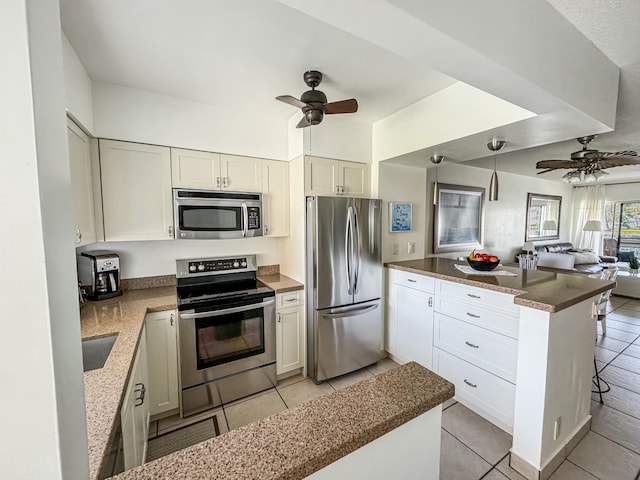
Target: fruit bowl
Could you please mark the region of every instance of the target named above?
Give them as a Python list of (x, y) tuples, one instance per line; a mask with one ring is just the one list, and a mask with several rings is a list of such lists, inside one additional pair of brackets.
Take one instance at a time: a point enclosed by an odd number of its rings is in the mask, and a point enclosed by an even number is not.
[(497, 261), (472, 260), (468, 258), (467, 259), (468, 264), (474, 269), (480, 271), (491, 271), (496, 268), (500, 264), (499, 260)]

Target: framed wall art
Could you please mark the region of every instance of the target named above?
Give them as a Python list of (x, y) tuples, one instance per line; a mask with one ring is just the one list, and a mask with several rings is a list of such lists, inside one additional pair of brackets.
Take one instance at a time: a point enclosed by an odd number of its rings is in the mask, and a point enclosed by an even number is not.
[(483, 242), (484, 198), (485, 189), (480, 187), (473, 187), (440, 183), (438, 187), (433, 226), (434, 253), (464, 251), (482, 248)]
[(406, 232), (412, 230), (412, 203), (390, 202), (390, 232)]

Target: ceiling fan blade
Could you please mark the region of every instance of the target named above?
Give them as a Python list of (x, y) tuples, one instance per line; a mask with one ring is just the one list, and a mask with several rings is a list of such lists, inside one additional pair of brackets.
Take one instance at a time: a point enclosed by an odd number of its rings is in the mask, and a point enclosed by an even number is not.
[(283, 102), (299, 108), (302, 108), (310, 106), (309, 105), (299, 100), (292, 96), (288, 95), (282, 95), (284, 96), (280, 96), (276, 97), (276, 99)]
[(311, 126), (311, 122), (310, 124), (305, 114), (305, 116), (303, 116), (299, 123), (296, 126), (296, 128), (303, 128)]
[(625, 158), (629, 157), (634, 158), (638, 156), (638, 153), (634, 151), (621, 151), (619, 152), (611, 153), (607, 152), (603, 152), (600, 156), (602, 158), (620, 157)]
[(614, 156), (610, 157), (601, 159), (597, 162), (601, 169), (603, 169), (621, 166), (636, 165), (640, 165), (640, 159), (636, 156)]
[(536, 163), (536, 168), (542, 169), (542, 168), (551, 170), (558, 169), (566, 169), (579, 168), (590, 162), (586, 162), (571, 160), (544, 160)]
[(324, 106), (325, 114), (334, 114), (353, 113), (357, 112), (358, 108), (358, 104), (356, 99), (347, 99), (349, 100), (335, 101), (337, 102), (325, 103)]

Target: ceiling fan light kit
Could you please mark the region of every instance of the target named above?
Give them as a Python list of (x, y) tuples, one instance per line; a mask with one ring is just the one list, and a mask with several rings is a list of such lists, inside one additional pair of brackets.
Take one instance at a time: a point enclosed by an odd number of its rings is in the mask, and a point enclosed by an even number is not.
[(496, 152), (502, 149), (506, 143), (504, 140), (499, 140), (494, 138), (492, 141), (487, 144), (488, 149), (494, 152), (494, 167), (490, 182), (489, 189), (489, 201), (497, 201), (499, 194), (499, 186), (497, 172), (496, 170), (497, 154)]
[(323, 77), (320, 71), (310, 70), (304, 73), (303, 78), (305, 82), (311, 89), (302, 94), (300, 100), (290, 95), (284, 95), (276, 97), (276, 99), (283, 102), (301, 109), (304, 115), (295, 128), (302, 128), (307, 127), (321, 123), (325, 115), (334, 114), (355, 113), (358, 109), (358, 104), (356, 99), (351, 99), (327, 103), (327, 96), (321, 91), (315, 89), (321, 82)]
[(536, 169), (545, 169), (537, 174), (547, 173), (557, 169), (568, 169), (572, 170), (562, 176), (562, 181), (566, 183), (578, 183), (583, 182), (592, 183), (597, 181), (609, 173), (603, 170), (615, 167), (640, 164), (637, 152), (633, 151), (621, 151), (613, 153), (609, 152), (600, 152), (597, 150), (588, 148), (588, 145), (597, 135), (583, 136), (576, 139), (582, 146), (581, 150), (572, 153), (569, 160), (545, 160), (537, 162)]

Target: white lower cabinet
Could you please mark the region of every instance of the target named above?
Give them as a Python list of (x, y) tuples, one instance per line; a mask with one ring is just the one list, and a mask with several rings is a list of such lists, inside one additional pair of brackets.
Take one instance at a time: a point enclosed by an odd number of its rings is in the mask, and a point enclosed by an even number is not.
[(148, 313), (145, 317), (145, 322), (148, 356), (150, 360), (148, 364), (148, 394), (150, 412), (151, 416), (177, 409), (179, 405), (178, 367), (177, 344), (177, 316), (174, 310)]
[(387, 339), (386, 343), (388, 351), (400, 361), (415, 361), (428, 368), (432, 368), (433, 328), (434, 296), (433, 291), (433, 280), (426, 277), (405, 272), (390, 270), (388, 283), (389, 293), (387, 305)]
[(506, 381), (474, 365), (438, 348), (434, 348), (434, 360), (433, 369), (440, 375), (455, 384), (455, 398), (462, 403), (477, 413), (485, 417), (509, 433), (513, 433), (513, 426), (515, 399), (515, 384)]
[(303, 290), (298, 291), (276, 294), (276, 372), (278, 375), (302, 368), (304, 367), (305, 349), (305, 314), (303, 296)]
[(146, 334), (143, 326), (138, 348), (133, 363), (129, 382), (125, 394), (121, 411), (121, 418), (124, 464), (125, 469), (129, 469), (144, 463), (146, 459), (147, 442), (150, 416), (147, 371), (147, 357)]

